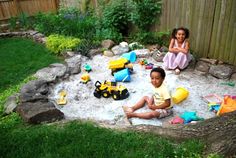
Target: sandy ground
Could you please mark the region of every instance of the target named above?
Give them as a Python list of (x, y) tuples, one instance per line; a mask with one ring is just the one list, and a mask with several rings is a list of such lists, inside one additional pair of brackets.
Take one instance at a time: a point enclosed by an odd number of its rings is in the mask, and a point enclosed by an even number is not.
[[(95, 89), (94, 85), (97, 80), (101, 82), (105, 80), (115, 80), (108, 68), (108, 61), (119, 58), (117, 57), (106, 57), (101, 55), (97, 55), (91, 60), (83, 60), (82, 67), (86, 63), (91, 64), (92, 70), (90, 73), (91, 81), (86, 84), (80, 83), (80, 78), (82, 73), (72, 76), (67, 80), (60, 83), (56, 84), (50, 97), (51, 100), (57, 100), (59, 96), (58, 94), (60, 90), (64, 89), (68, 93), (66, 98), (68, 102), (65, 106), (58, 105), (58, 107), (65, 115), (66, 119), (90, 119), (98, 121), (103, 121), (115, 125), (127, 125), (127, 121), (124, 113), (122, 107), (124, 105), (132, 106), (134, 104), (144, 95), (151, 95), (152, 91), (152, 87), (149, 75), (151, 70), (147, 70), (142, 66), (137, 63), (134, 63), (134, 72), (131, 76), (131, 82), (119, 83), (125, 86), (129, 90), (130, 95), (127, 99), (116, 101), (111, 98), (102, 98), (98, 99), (92, 95)], [(175, 92), (176, 88), (181, 86), (187, 88), (190, 94), (187, 99), (179, 104), (175, 105), (173, 109), (174, 113), (172, 116), (162, 119), (155, 119), (147, 120), (135, 118), (130, 119), (130, 121), (133, 125), (146, 124), (161, 126), (168, 123), (174, 116), (182, 114), (185, 111), (193, 111), (197, 112), (197, 115), (205, 119), (210, 118), (215, 116), (215, 113), (209, 111), (207, 103), (201, 97), (210, 94), (216, 94), (223, 98), (223, 95), (227, 94), (236, 95), (236, 87), (232, 87), (219, 84), (226, 81), (217, 79), (209, 75), (207, 76), (200, 75), (200, 73), (191, 69), (186, 69), (179, 75), (175, 75), (173, 71), (166, 71), (166, 77), (165, 81), (172, 95)], [(147, 61), (155, 64), (162, 67), (162, 63), (155, 62), (151, 57)], [(149, 110), (146, 106), (141, 109), (136, 111), (139, 112), (147, 111)]]

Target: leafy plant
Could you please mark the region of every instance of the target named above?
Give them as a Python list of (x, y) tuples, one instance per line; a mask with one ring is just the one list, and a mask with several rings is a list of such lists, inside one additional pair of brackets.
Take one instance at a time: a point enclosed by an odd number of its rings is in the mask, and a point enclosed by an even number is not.
[(114, 42), (118, 42), (122, 41), (123, 37), (121, 33), (119, 33), (116, 29), (112, 28), (105, 28), (107, 29), (102, 28), (101, 30), (97, 30), (96, 34), (96, 38), (99, 40), (110, 39), (116, 41)]
[(127, 35), (128, 33), (129, 24), (130, 18), (130, 5), (129, 1), (125, 0), (119, 0), (115, 1), (110, 1), (110, 3), (105, 8), (103, 13), (102, 20), (103, 25), (106, 29), (110, 29), (117, 30), (116, 32), (120, 33), (123, 35)]
[(21, 13), (18, 18), (20, 27), (24, 29), (28, 29), (30, 27), (30, 23), (29, 16), (25, 13)]
[(16, 29), (17, 25), (17, 18), (15, 17), (11, 17), (9, 20), (9, 28), (11, 31)]
[(98, 41), (94, 41), (83, 39), (80, 43), (76, 49), (76, 51), (81, 52), (79, 53), (85, 56), (87, 56), (90, 50), (96, 48), (98, 48), (100, 46), (100, 42)]
[(71, 37), (66, 37), (62, 35), (53, 34), (48, 37), (47, 37), (46, 43), (46, 47), (50, 50), (56, 54), (61, 54), (66, 50), (72, 50), (76, 48), (79, 44), (81, 41), (80, 39)]
[(134, 0), (134, 11), (131, 12), (131, 20), (140, 30), (144, 31), (148, 31), (150, 26), (153, 24), (154, 24), (155, 20), (156, 19), (159, 14), (160, 16), (161, 10), (161, 1), (159, 0)]

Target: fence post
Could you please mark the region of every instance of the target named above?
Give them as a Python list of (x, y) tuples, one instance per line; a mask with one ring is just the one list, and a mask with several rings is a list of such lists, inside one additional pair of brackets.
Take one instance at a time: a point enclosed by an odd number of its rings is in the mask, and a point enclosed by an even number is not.
[(22, 9), (21, 8), (18, 0), (13, 0), (17, 13), (16, 17), (17, 16), (20, 15), (22, 11)]

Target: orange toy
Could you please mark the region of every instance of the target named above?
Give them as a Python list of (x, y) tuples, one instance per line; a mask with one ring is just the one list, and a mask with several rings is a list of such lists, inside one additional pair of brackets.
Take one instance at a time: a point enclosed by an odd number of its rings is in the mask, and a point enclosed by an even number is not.
[(226, 96), (225, 95), (224, 100), (221, 105), (219, 111), (218, 110), (217, 115), (221, 115), (225, 113), (231, 112), (236, 110), (236, 100), (234, 100), (228, 96)]

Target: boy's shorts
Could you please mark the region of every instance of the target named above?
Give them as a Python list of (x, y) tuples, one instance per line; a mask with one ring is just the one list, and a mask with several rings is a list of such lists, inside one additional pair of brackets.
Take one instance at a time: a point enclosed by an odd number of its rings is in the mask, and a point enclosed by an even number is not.
[(171, 115), (173, 112), (172, 108), (168, 109), (156, 109), (155, 111), (161, 114), (159, 116), (158, 118), (163, 118)]

